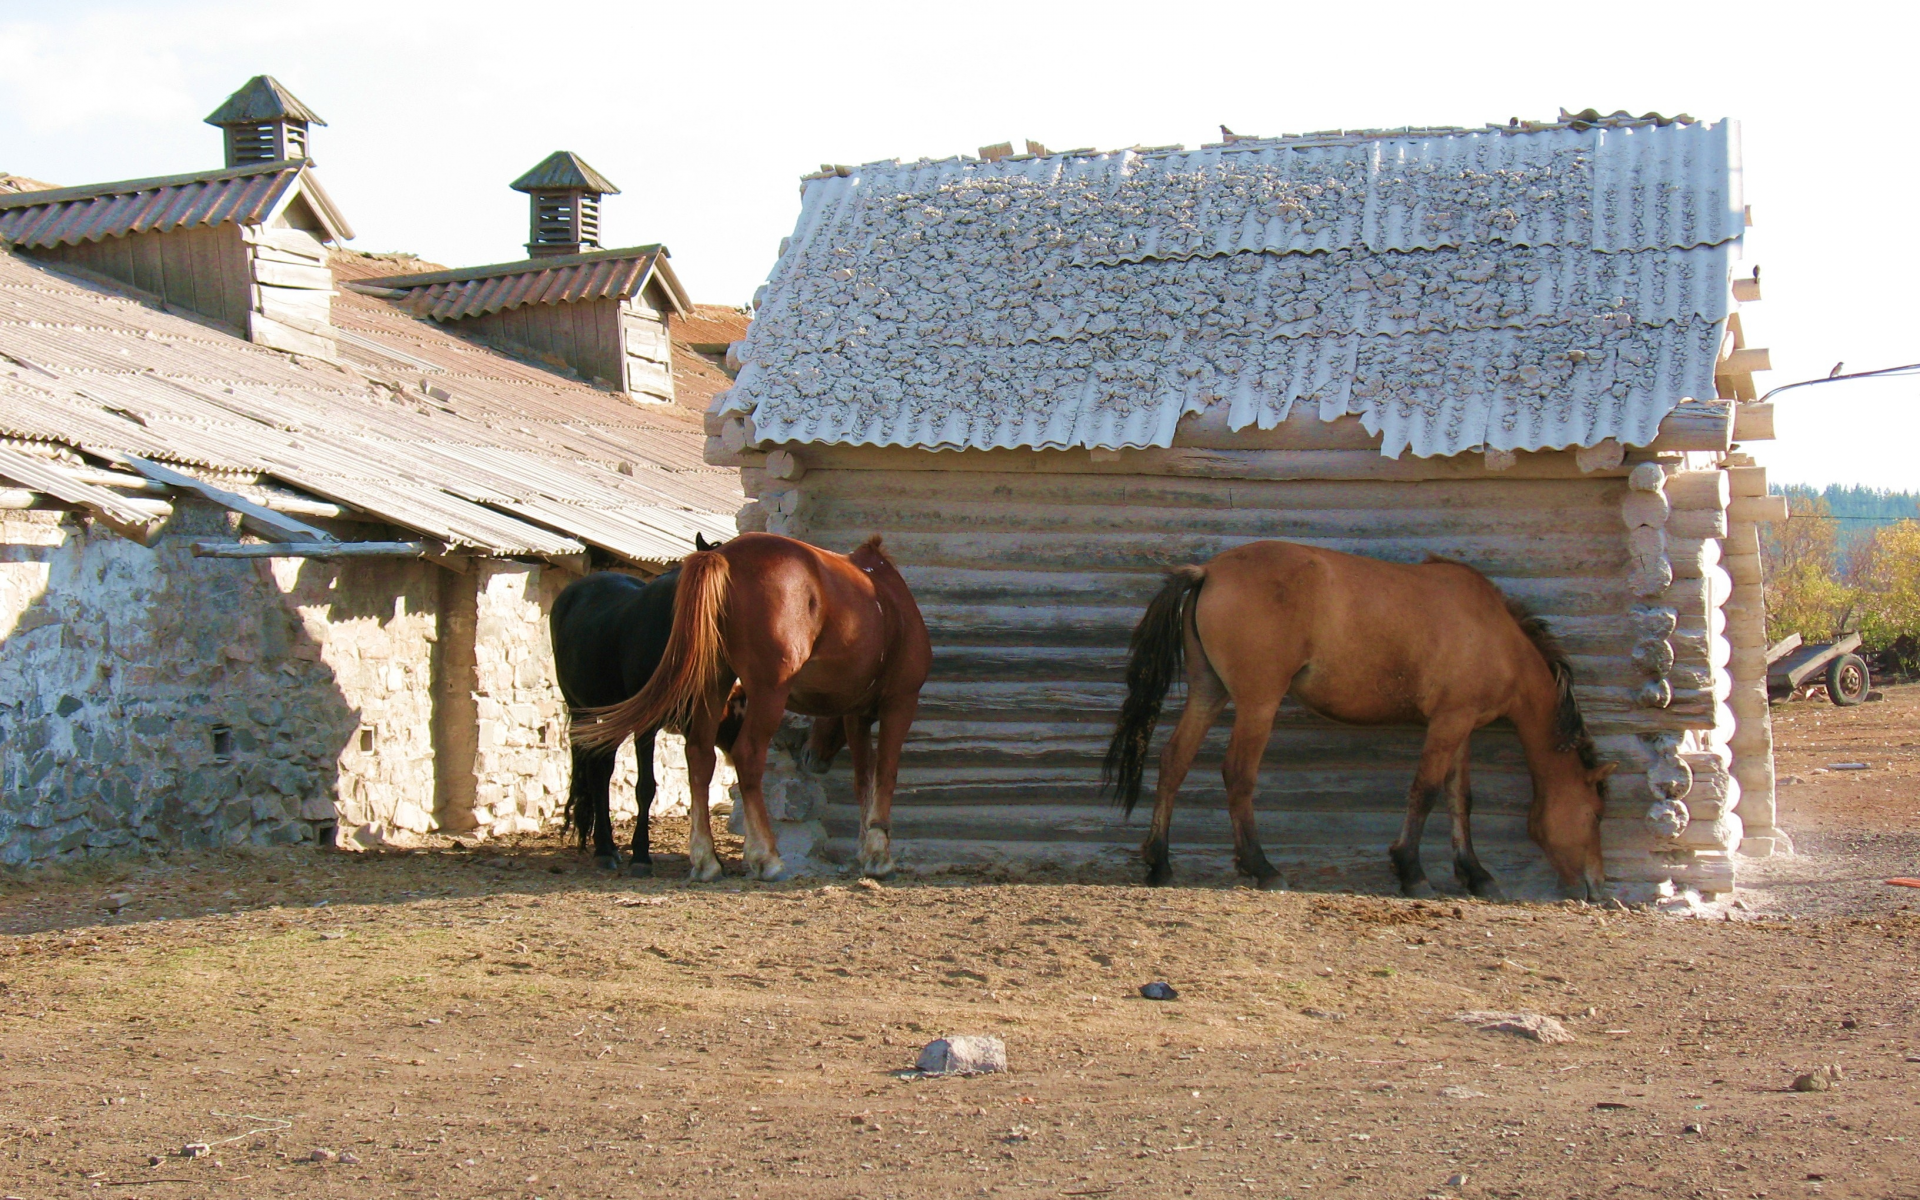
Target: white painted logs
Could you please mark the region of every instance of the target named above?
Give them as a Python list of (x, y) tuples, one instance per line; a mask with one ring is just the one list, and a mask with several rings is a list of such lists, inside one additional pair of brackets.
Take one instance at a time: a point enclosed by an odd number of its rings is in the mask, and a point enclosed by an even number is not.
[(807, 468), (804, 464), (791, 450), (777, 449), (767, 455), (764, 468), (768, 479), (797, 482), (805, 476)]
[(1761, 440), (1771, 440), (1775, 439), (1774, 408), (1772, 402), (1754, 402), (1735, 405), (1733, 440), (1740, 443)]
[(1583, 447), (1576, 450), (1575, 457), (1576, 464), (1583, 473), (1610, 470), (1620, 467), (1625, 457), (1625, 447), (1618, 441), (1609, 437), (1590, 447)]
[[(881, 532), (913, 587), (935, 643), (935, 662), (903, 768), (900, 828), (919, 821), (925, 834), (973, 841), (1070, 837), (1100, 846), (1117, 840), (1112, 820), (1091, 799), (1122, 692), (1126, 639), (1164, 569), (1258, 538), (1285, 538), (1406, 562), (1434, 552), (1471, 561), (1548, 622), (1573, 656), (1578, 697), (1606, 758), (1619, 763), (1602, 829), (1611, 876), (1725, 887), (1735, 783), (1718, 758), (1698, 755), (1684, 733), (1711, 728), (1728, 695), (1714, 668), (1725, 618), (1715, 609), (1731, 585), (1715, 539), (1725, 534), (1725, 472), (1674, 472), (1666, 462), (1598, 461), (1584, 474), (1572, 453), (1518, 455), (1512, 469), (1493, 472), (1484, 452), (1439, 461), (1385, 458), (1358, 441), (1356, 423), (1288, 423), (1256, 443), (1212, 428), (1204, 415), (1183, 422), (1175, 447), (1160, 451), (946, 452), (808, 445), (756, 448), (744, 426), (732, 437), (756, 497), (740, 521), (844, 551)], [(1396, 826), (1418, 747), (1418, 732), (1316, 727), (1284, 714), (1270, 742), (1261, 823), (1284, 843)], [(1483, 793), (1490, 837), (1523, 838), (1527, 781), (1512, 733), (1496, 727), (1476, 736), (1476, 793)], [(1210, 737), (1190, 786), (1196, 824), (1213, 821), (1224, 727)], [(1678, 801), (1666, 824), (1649, 825), (1650, 805)], [(1627, 578), (1644, 565), (1649, 595), (1630, 595)], [(1664, 707), (1645, 706), (1643, 685), (1658, 678)]]

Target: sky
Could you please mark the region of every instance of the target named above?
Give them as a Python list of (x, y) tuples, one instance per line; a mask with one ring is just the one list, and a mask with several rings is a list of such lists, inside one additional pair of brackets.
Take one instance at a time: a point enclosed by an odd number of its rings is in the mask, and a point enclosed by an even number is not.
[[(220, 166), (220, 133), (201, 120), (252, 74), (271, 73), (327, 121), (311, 144), (322, 179), (358, 231), (354, 249), (407, 251), (452, 266), (522, 257), (527, 200), (506, 185), (556, 148), (573, 150), (622, 188), (603, 208), (603, 245), (666, 242), (680, 277), (700, 302), (745, 304), (798, 216), (798, 177), (824, 164), (971, 153), (989, 143), (1030, 138), (1056, 148), (1216, 142), (1222, 123), (1243, 134), (1552, 118), (1562, 106), (1740, 120), (1746, 197), (1754, 212), (1741, 270), (1761, 265), (1764, 298), (1742, 312), (1748, 343), (1773, 352), (1763, 388), (1827, 374), (1920, 362), (1920, 285), (1911, 242), (1888, 243), (1886, 230), (1915, 210), (1920, 157), (1886, 149), (1898, 114), (1909, 111), (1919, 17), (1911, 4), (1511, 4), (1073, 3), (1063, 2), (691, 4), (397, 0), (100, 3), (0, 0), (0, 169), (64, 185), (175, 173)], [(1779, 398), (1776, 442), (1751, 445), (1773, 481), (1920, 489), (1920, 377), (1803, 388)]]

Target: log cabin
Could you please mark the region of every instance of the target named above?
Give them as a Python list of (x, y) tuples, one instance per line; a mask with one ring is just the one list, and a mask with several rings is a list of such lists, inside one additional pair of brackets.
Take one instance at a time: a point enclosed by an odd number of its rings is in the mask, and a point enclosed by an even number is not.
[[(904, 761), (893, 832), (918, 865), (1124, 863), (1142, 835), (1102, 799), (1098, 768), (1120, 704), (1128, 634), (1166, 569), (1254, 539), (1284, 538), (1407, 563), (1435, 554), (1471, 563), (1548, 622), (1573, 654), (1579, 702), (1615, 774), (1602, 828), (1609, 875), (1636, 891), (1729, 892), (1739, 859), (1788, 847), (1775, 823), (1757, 523), (1786, 517), (1740, 444), (1773, 435), (1752, 383), (1768, 352), (1744, 344), (1738, 307), (1759, 299), (1758, 280), (1737, 275), (1746, 212), (1735, 123), (1591, 112), (1482, 128), (1345, 131), (1108, 152), (983, 147), (979, 155), (827, 167), (803, 180), (800, 216), (758, 296), (751, 332), (730, 354), (739, 378), (707, 411), (707, 462), (738, 467), (747, 503), (737, 522), (843, 551), (879, 532), (915, 590), (935, 642), (935, 664)], [(1267, 849), (1310, 882), (1327, 874), (1382, 890), (1422, 732), (1342, 727), (1288, 704), (1268, 748), (1257, 805)], [(1474, 738), (1476, 839), (1495, 870), (1545, 880), (1524, 825), (1531, 788), (1515, 738), (1496, 724)], [(1226, 869), (1227, 829), (1218, 765), (1224, 721), (1184, 788), (1174, 845)], [(846, 854), (855, 824), (850, 787), (838, 783), (826, 819), (829, 853)]]

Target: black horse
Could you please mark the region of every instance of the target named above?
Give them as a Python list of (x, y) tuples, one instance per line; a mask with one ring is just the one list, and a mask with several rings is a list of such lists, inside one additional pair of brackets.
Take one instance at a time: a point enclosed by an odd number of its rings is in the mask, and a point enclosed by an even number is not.
[[(550, 616), (550, 628), (560, 688), (576, 718), (582, 709), (616, 704), (641, 691), (660, 662), (670, 634), (679, 571), (677, 567), (648, 581), (615, 572), (594, 573), (567, 586), (555, 600)], [(591, 837), (596, 862), (605, 869), (618, 870), (623, 864), (614, 839), (609, 794), (616, 748), (590, 752), (575, 746), (565, 818), (577, 832), (582, 848)], [(653, 770), (655, 728), (639, 732), (634, 739), (637, 763), (636, 801), (638, 808), (631, 848), (630, 875), (646, 876), (652, 873), (649, 845), (649, 810), (657, 790)], [(707, 550), (717, 546), (696, 533), (696, 549)], [(730, 736), (720, 744), (731, 746)]]

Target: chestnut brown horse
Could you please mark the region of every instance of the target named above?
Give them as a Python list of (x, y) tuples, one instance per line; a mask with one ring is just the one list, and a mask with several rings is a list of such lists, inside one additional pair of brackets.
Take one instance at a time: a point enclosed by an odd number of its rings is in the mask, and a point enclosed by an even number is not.
[[(665, 723), (684, 732), (691, 794), (690, 874), (697, 879), (715, 879), (723, 869), (714, 853), (706, 796), (715, 763), (715, 738), (735, 679), (746, 696), (744, 717), (729, 753), (741, 784), (748, 874), (771, 880), (785, 874), (764, 804), (762, 785), (767, 748), (787, 710), (817, 718), (809, 755), (822, 770), (843, 737), (852, 750), (861, 820), (860, 867), (871, 877), (891, 875), (890, 810), (901, 752), (931, 660), (929, 639), (917, 604), (876, 536), (845, 556), (782, 536), (751, 532), (683, 560), (671, 631), (660, 666), (640, 692), (618, 704), (582, 711), (573, 724), (574, 743), (590, 747), (614, 745), (631, 732)], [(877, 754), (870, 735), (878, 722)]]
[(1187, 704), (1161, 756), (1152, 826), (1142, 850), (1152, 884), (1170, 879), (1168, 841), (1174, 798), (1208, 729), (1230, 702), (1236, 712), (1223, 767), (1238, 865), (1264, 888), (1285, 886), (1257, 840), (1253, 803), (1258, 769), (1279, 705), (1290, 692), (1306, 708), (1337, 721), (1364, 726), (1422, 724), (1427, 731), (1401, 834), (1389, 850), (1402, 890), (1411, 897), (1432, 894), (1418, 852), (1427, 814), (1444, 792), (1451, 810), (1455, 875), (1472, 894), (1497, 898), (1501, 889), (1474, 852), (1470, 831), (1469, 740), (1474, 730), (1498, 718), (1509, 718), (1520, 738), (1534, 786), (1528, 828), (1571, 897), (1594, 900), (1605, 895), (1599, 828), (1609, 765), (1600, 764), (1573, 695), (1569, 662), (1547, 629), (1470, 566), (1436, 558), (1417, 565), (1394, 564), (1276, 540), (1237, 546), (1202, 565), (1177, 568), (1148, 608), (1132, 637), (1126, 699), (1103, 774), (1129, 815), (1138, 799), (1150, 740), (1166, 693), (1184, 663)]

